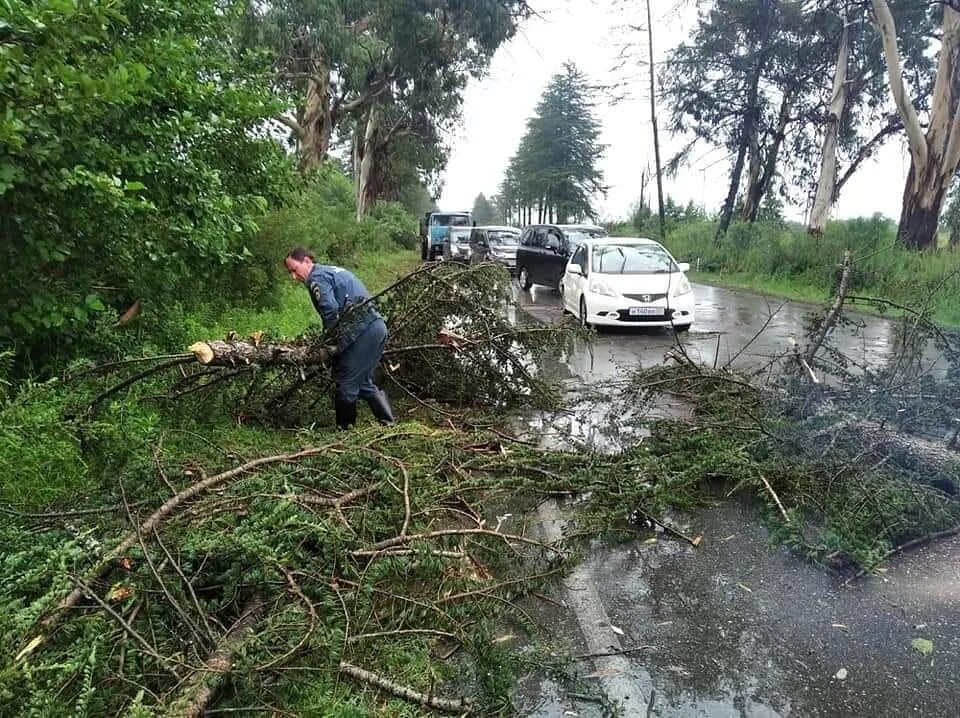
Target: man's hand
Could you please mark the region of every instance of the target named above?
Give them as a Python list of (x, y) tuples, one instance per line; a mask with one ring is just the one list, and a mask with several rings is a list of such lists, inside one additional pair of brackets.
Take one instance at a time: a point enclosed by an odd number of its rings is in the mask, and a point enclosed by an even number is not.
[(321, 363), (326, 364), (331, 362), (336, 357), (339, 352), (338, 348), (333, 345), (323, 345), (317, 351), (317, 355)]

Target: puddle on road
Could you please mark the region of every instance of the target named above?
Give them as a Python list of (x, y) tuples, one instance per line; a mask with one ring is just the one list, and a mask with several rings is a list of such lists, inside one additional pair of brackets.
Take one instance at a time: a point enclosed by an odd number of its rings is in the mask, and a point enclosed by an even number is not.
[(626, 446), (635, 445), (650, 436), (649, 424), (658, 420), (669, 419), (683, 420), (692, 416), (691, 404), (666, 394), (643, 400), (629, 401), (622, 398), (624, 384), (611, 381), (592, 385), (583, 385), (575, 379), (567, 382), (567, 408), (559, 412), (539, 412), (528, 417), (517, 429), (524, 439), (538, 441), (543, 448), (565, 451), (580, 449), (616, 454)]

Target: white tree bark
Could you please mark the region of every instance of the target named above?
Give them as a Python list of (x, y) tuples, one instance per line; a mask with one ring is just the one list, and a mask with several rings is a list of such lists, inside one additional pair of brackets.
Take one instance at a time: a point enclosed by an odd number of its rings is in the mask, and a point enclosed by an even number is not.
[(903, 119), (914, 164), (921, 166), (926, 162), (927, 154), (926, 140), (915, 108), (907, 94), (903, 78), (903, 71), (898, 49), (895, 22), (886, 0), (871, 0), (883, 46), (889, 77), (889, 82), (894, 101)]
[(373, 178), (374, 164), (376, 156), (376, 145), (378, 126), (378, 118), (375, 104), (369, 109), (364, 136), (362, 142), (361, 153), (357, 178), (357, 221), (359, 221), (369, 212), (372, 198), (370, 184)]
[(844, 25), (839, 45), (837, 62), (835, 70), (828, 121), (825, 131), (822, 149), (821, 171), (808, 227), (810, 233), (820, 235), (824, 230), (832, 207), (836, 199), (837, 165), (837, 148), (840, 119), (844, 110), (847, 96), (847, 88), (846, 84), (850, 52), (850, 39), (848, 18), (844, 16)]
[(308, 80), (302, 123), (302, 143), (300, 149), (300, 169), (306, 171), (316, 168), (326, 160), (333, 130), (329, 92), (330, 78), (330, 70), (321, 54), (315, 61), (314, 69)]

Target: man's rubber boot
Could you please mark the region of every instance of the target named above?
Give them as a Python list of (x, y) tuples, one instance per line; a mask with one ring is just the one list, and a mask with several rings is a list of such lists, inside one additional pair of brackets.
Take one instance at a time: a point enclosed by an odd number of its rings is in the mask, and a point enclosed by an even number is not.
[(337, 428), (344, 430), (353, 427), (356, 422), (357, 412), (356, 403), (347, 401), (340, 399), (335, 399), (334, 402)]
[(367, 402), (376, 419), (383, 425), (390, 425), (396, 422), (389, 400), (386, 394), (383, 390), (379, 390), (376, 394), (366, 397)]

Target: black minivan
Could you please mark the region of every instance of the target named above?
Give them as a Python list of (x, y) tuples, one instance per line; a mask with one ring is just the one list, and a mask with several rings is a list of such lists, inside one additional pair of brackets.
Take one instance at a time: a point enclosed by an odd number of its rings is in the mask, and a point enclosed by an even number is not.
[(533, 225), (524, 229), (519, 241), (516, 263), (518, 281), (521, 288), (527, 290), (535, 283), (558, 289), (569, 258), (579, 245), (591, 238), (607, 236), (606, 230), (601, 227), (590, 225)]

